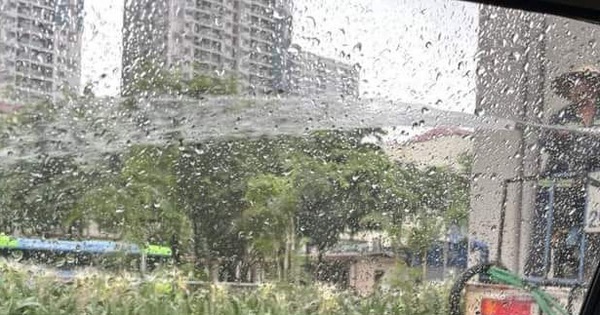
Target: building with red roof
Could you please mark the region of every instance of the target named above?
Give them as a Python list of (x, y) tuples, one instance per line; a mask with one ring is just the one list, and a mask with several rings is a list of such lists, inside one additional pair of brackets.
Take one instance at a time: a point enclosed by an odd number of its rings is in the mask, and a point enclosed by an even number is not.
[(404, 141), (389, 143), (385, 148), (389, 155), (394, 159), (402, 162), (411, 163), (424, 167), (431, 166), (445, 166), (456, 167), (459, 157), (464, 154), (469, 154), (472, 150), (472, 143), (471, 138), (472, 130), (458, 126), (439, 126), (413, 136)]

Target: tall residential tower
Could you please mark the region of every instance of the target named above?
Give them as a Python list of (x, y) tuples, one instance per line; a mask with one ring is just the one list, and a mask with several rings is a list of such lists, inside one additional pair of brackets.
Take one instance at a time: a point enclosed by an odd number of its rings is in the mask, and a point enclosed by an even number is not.
[(340, 94), (346, 96), (358, 96), (358, 73), (352, 66), (303, 51), (298, 47), (292, 48), (292, 0), (128, 0), (125, 5), (124, 22), (122, 91), (125, 96), (135, 92), (137, 82), (155, 78), (154, 71), (165, 69), (176, 72), (185, 80), (190, 79), (199, 74), (237, 78), (240, 93), (257, 94), (282, 93), (292, 95)]
[(132, 85), (148, 62), (161, 67), (179, 71), (184, 79), (188, 79), (197, 74), (217, 74), (236, 77), (242, 90), (252, 93), (263, 93), (279, 89), (282, 81), (283, 73), (287, 67), (285, 55), (291, 39), (291, 2), (287, 0), (128, 0), (125, 4), (122, 89), (125, 95), (131, 92)]
[(0, 0), (0, 97), (13, 99), (24, 102), (55, 97), (64, 91), (75, 92), (79, 90), (80, 82), (81, 48), (83, 25), (83, 0)]

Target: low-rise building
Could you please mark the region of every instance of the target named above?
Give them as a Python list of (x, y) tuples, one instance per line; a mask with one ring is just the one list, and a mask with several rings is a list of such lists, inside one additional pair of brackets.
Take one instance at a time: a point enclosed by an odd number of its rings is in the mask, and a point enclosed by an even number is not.
[(437, 166), (448, 166), (454, 168), (458, 167), (461, 157), (465, 154), (471, 154), (473, 146), (471, 136), (473, 130), (455, 126), (440, 126), (414, 136), (405, 141), (388, 141), (384, 146), (384, 148), (392, 159), (406, 163), (414, 164), (420, 167)]

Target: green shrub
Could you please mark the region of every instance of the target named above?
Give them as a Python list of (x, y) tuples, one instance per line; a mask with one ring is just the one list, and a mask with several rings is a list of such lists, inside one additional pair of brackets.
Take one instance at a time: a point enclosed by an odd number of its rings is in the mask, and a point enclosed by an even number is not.
[(395, 314), (403, 315), (432, 314), (446, 314), (448, 285), (442, 284), (426, 284), (418, 286), (407, 286), (403, 289), (393, 288), (385, 292), (378, 292), (368, 297), (360, 297), (346, 291), (339, 291), (330, 286), (320, 284), (308, 285), (276, 284), (266, 283), (254, 288), (235, 290), (219, 284), (213, 284), (191, 289), (179, 275), (168, 274), (154, 275), (143, 282), (138, 278), (129, 276), (111, 276), (100, 274), (91, 274), (78, 278), (71, 284), (61, 283), (51, 273), (34, 271), (0, 263), (0, 293), (3, 297), (0, 301), (0, 314), (56, 315), (61, 314), (141, 314), (145, 315), (180, 314), (221, 314), (225, 315), (246, 314), (298, 315), (303, 314)]

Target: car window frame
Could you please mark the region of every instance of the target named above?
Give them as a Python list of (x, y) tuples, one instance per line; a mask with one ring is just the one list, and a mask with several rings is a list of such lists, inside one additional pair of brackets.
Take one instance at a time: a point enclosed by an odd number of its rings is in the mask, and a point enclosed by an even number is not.
[(529, 0), (525, 1), (521, 0), (460, 0), (463, 1), (508, 8), (537, 13), (548, 14), (554, 15), (587, 22), (596, 24), (600, 24), (600, 2), (596, 0)]

